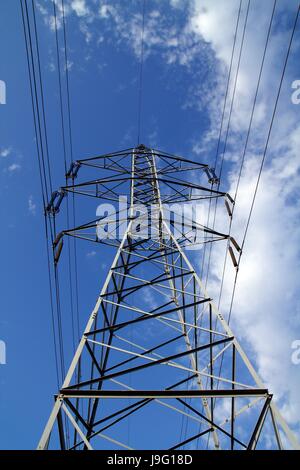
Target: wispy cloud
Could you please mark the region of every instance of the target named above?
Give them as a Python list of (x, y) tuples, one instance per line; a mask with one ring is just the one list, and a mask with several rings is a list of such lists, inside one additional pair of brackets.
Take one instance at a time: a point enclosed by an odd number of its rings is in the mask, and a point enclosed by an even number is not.
[[(299, 378), (291, 361), (291, 341), (300, 335), (300, 306), (298, 296), (300, 288), (300, 258), (299, 241), (300, 231), (296, 221), (300, 219), (299, 188), (300, 158), (299, 154), (300, 134), (298, 108), (291, 105), (290, 88), (292, 73), (292, 61), (287, 71), (262, 178), (241, 263), (232, 321), (237, 336), (242, 339), (256, 364), (260, 375), (273, 392), (286, 418), (299, 429), (300, 401), (298, 390)], [(280, 27), (274, 28), (269, 46), (250, 139), (238, 195), (232, 232), (238, 240), (242, 239), (256, 182), (275, 98), (290, 33), (291, 22), (296, 12), (297, 2), (290, 2), (287, 11), (283, 11), (283, 2), (279, 2)], [(223, 178), (223, 186), (234, 195), (246, 131), (248, 127), (256, 83), (273, 2), (256, 2), (250, 11), (231, 121), (226, 159), (229, 167)], [(228, 72), (234, 33), (234, 20), (237, 15), (238, 2), (204, 1), (191, 1), (192, 7), (188, 21), (188, 30), (208, 43), (217, 68), (218, 79), (210, 91), (207, 110), (211, 125), (207, 133), (199, 138), (194, 150), (215, 149), (224, 97), (224, 86)], [(224, 251), (220, 245), (215, 245), (212, 256), (210, 290), (218, 298), (224, 258)], [(233, 285), (234, 270), (228, 262), (221, 306), (225, 315), (228, 311)], [(228, 227), (220, 209), (217, 219), (221, 227)], [(241, 29), (238, 35), (238, 52), (241, 35)], [(233, 70), (236, 70), (237, 60), (235, 56)], [(295, 40), (293, 52), (297, 50), (298, 45)], [(226, 127), (228, 118), (228, 110), (224, 121)], [(242, 24), (246, 14), (242, 11)], [(230, 86), (230, 102), (233, 90)]]
[[(56, 27), (59, 31), (62, 27), (63, 23), (63, 14), (62, 3), (56, 0), (55, 0), (56, 12), (56, 19), (55, 19), (53, 6), (51, 5), (49, 8), (49, 3), (44, 0), (41, 0), (36, 3), (39, 12), (42, 16), (45, 24), (49, 27), (51, 31), (55, 31)], [(74, 13), (80, 20), (86, 18), (88, 22), (91, 22), (93, 18), (93, 13), (87, 5), (86, 0), (72, 0), (64, 2), (64, 10), (65, 18)]]
[[(110, 2), (103, 0), (87, 4), (85, 0), (72, 0), (65, 3), (65, 17), (73, 15), (78, 19), (78, 29), (82, 34), (85, 41), (92, 48), (96, 45), (103, 44), (109, 35), (110, 41), (112, 36), (115, 38), (115, 46), (120, 49), (125, 45), (136, 57), (140, 59), (141, 49), (142, 15), (141, 8), (137, 8), (135, 2), (125, 2), (121, 0)], [(150, 54), (160, 53), (168, 64), (179, 63), (187, 67), (195, 56), (199, 57), (200, 50), (204, 46), (199, 41), (195, 44), (195, 37), (192, 32), (187, 30), (188, 25), (182, 27), (179, 22), (173, 20), (172, 16), (162, 14), (160, 10), (162, 6), (155, 2), (153, 6), (149, 3), (147, 7), (146, 20), (144, 30), (144, 55), (145, 61)], [(48, 7), (47, 3), (39, 1), (38, 8), (46, 24), (52, 32), (56, 29), (52, 10)], [(57, 28), (62, 29), (62, 11), (60, 2), (57, 2)], [(185, 3), (190, 9), (190, 0)], [(174, 12), (178, 9), (176, 5)]]
[(0, 156), (5, 158), (5, 157), (9, 156), (12, 152), (12, 147), (7, 147), (5, 148), (1, 148), (0, 152)]
[(32, 195), (30, 195), (28, 201), (28, 210), (31, 215), (36, 215), (36, 202), (35, 204), (34, 199)]
[(90, 10), (87, 5), (86, 2), (86, 0), (72, 0), (70, 5), (71, 5), (72, 10), (80, 17), (89, 15), (90, 14)]
[(16, 163), (14, 163), (10, 165), (7, 169), (8, 172), (13, 173), (20, 170), (21, 169), (21, 165)]

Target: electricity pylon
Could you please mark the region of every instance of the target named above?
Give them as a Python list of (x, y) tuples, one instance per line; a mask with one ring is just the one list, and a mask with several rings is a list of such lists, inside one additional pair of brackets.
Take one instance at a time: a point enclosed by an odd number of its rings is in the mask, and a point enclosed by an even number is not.
[[(218, 310), (206, 290), (205, 283), (188, 258), (186, 248), (225, 240), (235, 267), (235, 252), (241, 250), (234, 238), (202, 224), (190, 205), (214, 204), (219, 198), (224, 200), (230, 218), (234, 202), (230, 195), (213, 188), (219, 182), (213, 170), (206, 165), (139, 145), (135, 148), (75, 162), (71, 166), (66, 178), (72, 182), (53, 194), (46, 211), (56, 213), (65, 195), (72, 193), (117, 202), (121, 195), (130, 195), (129, 215), (124, 207), (117, 210), (118, 222), (116, 227), (116, 215), (109, 214), (106, 206), (103, 214), (92, 222), (65, 230), (58, 235), (53, 246), (55, 264), (59, 261), (64, 236), (71, 236), (103, 244), (116, 245), (116, 253), (95, 306), (90, 316), (62, 386), (55, 398), (55, 403), (37, 449), (57, 448), (66, 449), (176, 449), (196, 445), (200, 449), (256, 449), (264, 446), (267, 438), (271, 447), (282, 449), (284, 445), (299, 449), (297, 441), (275, 405), (270, 392), (263, 384), (226, 320)], [(102, 173), (99, 178), (74, 184), (74, 179), (84, 168)], [(209, 187), (201, 182), (208, 177)], [(117, 228), (122, 235), (116, 236)]]

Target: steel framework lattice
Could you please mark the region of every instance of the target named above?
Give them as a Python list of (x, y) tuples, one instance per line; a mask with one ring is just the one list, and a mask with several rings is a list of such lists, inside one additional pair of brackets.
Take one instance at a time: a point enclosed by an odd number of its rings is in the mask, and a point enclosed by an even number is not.
[[(95, 306), (90, 316), (64, 381), (55, 399), (55, 403), (37, 449), (57, 448), (66, 449), (182, 449), (186, 445), (201, 449), (255, 449), (265, 445), (265, 437), (273, 448), (299, 448), (297, 441), (275, 405), (270, 392), (263, 384), (228, 324), (206, 291), (203, 279), (199, 276), (188, 258), (185, 248), (187, 244), (204, 244), (226, 240), (234, 264), (236, 254), (240, 249), (234, 238), (201, 224), (191, 212), (183, 230), (181, 222), (166, 216), (166, 205), (196, 202), (203, 205), (223, 198), (230, 218), (234, 202), (230, 196), (214, 188), (218, 181), (213, 169), (206, 165), (148, 148), (141, 145), (136, 148), (78, 161), (72, 165), (66, 177), (70, 183), (54, 194), (47, 208), (48, 213), (56, 213), (65, 195), (72, 193), (117, 202), (120, 195), (127, 195), (131, 198), (128, 218), (125, 209), (118, 212), (118, 228), (123, 228), (122, 237), (111, 236), (107, 217), (100, 217), (89, 223), (65, 230), (58, 235), (53, 245), (55, 264), (59, 260), (64, 236), (70, 236), (116, 246), (116, 253)], [(101, 173), (99, 179), (73, 184), (80, 168), (80, 176), (84, 167)], [(98, 230), (106, 230), (108, 236), (100, 239)], [(151, 230), (148, 236), (140, 236), (150, 225)], [(205, 177), (210, 185), (201, 183)], [(71, 430), (67, 435), (66, 422)], [(149, 223), (148, 216), (151, 207), (151, 219)]]

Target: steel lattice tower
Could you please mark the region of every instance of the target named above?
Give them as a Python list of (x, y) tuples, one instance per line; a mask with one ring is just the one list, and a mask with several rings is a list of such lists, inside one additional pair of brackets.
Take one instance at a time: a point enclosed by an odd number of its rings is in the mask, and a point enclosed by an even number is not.
[[(100, 218), (90, 223), (65, 230), (58, 235), (53, 246), (55, 262), (59, 260), (64, 236), (70, 236), (116, 246), (116, 253), (64, 381), (55, 399), (54, 407), (37, 448), (85, 449), (122, 448), (178, 449), (191, 442), (198, 442), (199, 448), (226, 449), (257, 449), (264, 432), (268, 434), (273, 446), (282, 449), (285, 445), (299, 449), (299, 444), (275, 405), (270, 392), (263, 384), (230, 327), (206, 291), (204, 283), (189, 260), (184, 247), (188, 243), (206, 244), (226, 239), (232, 260), (240, 249), (234, 238), (203, 225), (191, 214), (183, 230), (181, 224), (166, 216), (166, 204), (201, 203), (223, 199), (230, 217), (234, 202), (229, 195), (212, 188), (219, 182), (213, 170), (206, 165), (148, 148), (141, 145), (136, 148), (78, 161), (72, 164), (67, 176), (72, 182), (53, 195), (47, 209), (49, 213), (56, 213), (64, 196), (71, 193), (117, 202), (119, 195), (129, 194), (130, 208), (128, 219), (124, 211), (119, 211), (119, 226), (126, 227), (122, 238), (110, 237), (100, 240), (96, 230), (107, 224), (107, 218)], [(74, 184), (79, 169), (85, 167), (101, 173), (99, 178)], [(179, 434), (183, 419), (189, 422), (188, 435)], [(123, 442), (129, 422), (132, 431), (130, 442)], [(152, 228), (149, 236), (137, 237), (149, 224)], [(66, 420), (72, 429), (71, 438), (66, 436)], [(152, 210), (150, 224), (144, 210)], [(208, 179), (210, 186), (202, 185), (203, 177)], [(140, 205), (138, 216), (136, 206)]]

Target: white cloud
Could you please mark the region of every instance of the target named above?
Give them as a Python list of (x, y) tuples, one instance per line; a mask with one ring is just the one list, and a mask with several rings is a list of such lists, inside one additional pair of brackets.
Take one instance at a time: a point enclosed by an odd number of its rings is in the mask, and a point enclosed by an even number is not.
[[(291, 361), (291, 342), (300, 336), (300, 303), (298, 299), (300, 284), (299, 240), (300, 230), (297, 222), (300, 217), (300, 204), (291, 204), (291, 198), (294, 197), (298, 182), (297, 172), (300, 168), (300, 158), (295, 164), (295, 157), (298, 153), (293, 136), (290, 140), (290, 146), (281, 160), (274, 159), (265, 171), (261, 188), (258, 194), (238, 277), (238, 284), (234, 306), (233, 323), (237, 335), (252, 352), (257, 364), (259, 373), (277, 399), (281, 399), (281, 405), (286, 418), (292, 423), (299, 423), (300, 401), (298, 390), (299, 374)], [(258, 155), (252, 155), (247, 162), (241, 183), (234, 220), (233, 233), (237, 239), (241, 240), (256, 180), (258, 167)], [(228, 311), (233, 283), (234, 271), (229, 259), (226, 273), (222, 306), (224, 314)], [(216, 245), (213, 252), (212, 265), (212, 274), (216, 279), (220, 279), (222, 266), (219, 259), (224, 260), (224, 254), (220, 245)], [(232, 172), (230, 184), (231, 193), (235, 191), (236, 177)], [(293, 172), (288, 171), (284, 177), (282, 171), (289, 167)], [(219, 282), (216, 282), (213, 289), (217, 294)], [(295, 132), (299, 134), (300, 126)]]
[(170, 0), (170, 3), (172, 7), (177, 8), (183, 8), (184, 6), (184, 1), (182, 0)]
[(39, 12), (42, 15), (44, 22), (50, 29), (53, 33), (55, 30), (55, 25), (59, 31), (62, 25), (61, 16), (58, 9), (56, 19), (56, 22), (51, 8), (51, 14), (50, 12), (44, 5), (37, 1), (36, 5)]
[(15, 172), (21, 169), (21, 165), (16, 163), (14, 163), (10, 165), (7, 170), (11, 173)]
[(93, 251), (88, 252), (86, 255), (87, 258), (92, 258), (96, 256), (97, 254), (97, 252), (93, 250)]
[(79, 28), (81, 32), (84, 36), (86, 42), (88, 45), (91, 41), (93, 37), (93, 35), (91, 31), (90, 30), (89, 26), (86, 22), (80, 21)]
[(12, 148), (11, 147), (7, 147), (5, 148), (1, 148), (0, 152), (0, 156), (5, 158), (6, 157), (10, 155), (12, 151)]
[(75, 0), (71, 1), (71, 7), (79, 17), (85, 16), (89, 14), (90, 12), (89, 8), (88, 8), (85, 0)]
[(113, 7), (109, 5), (105, 4), (101, 4), (99, 8), (99, 14), (101, 18), (108, 18), (112, 11), (113, 11)]
[[(92, 39), (99, 36), (99, 30), (115, 36), (115, 47), (123, 47), (125, 43), (136, 57), (140, 58), (141, 48), (141, 39), (142, 17), (140, 9), (133, 10), (131, 2), (117, 1), (113, 3), (102, 0), (88, 4), (83, 0), (72, 0), (65, 4), (65, 17), (74, 14), (79, 18), (78, 27), (88, 45), (92, 48), (93, 43)], [(171, 18), (161, 14), (159, 10), (148, 5), (146, 15), (144, 35), (144, 54), (145, 60), (150, 53), (157, 52), (164, 55), (166, 63), (173, 63), (177, 61), (183, 65), (188, 65), (192, 59), (199, 51), (194, 42), (193, 35)], [(55, 27), (54, 20), (51, 10), (47, 10), (45, 5), (39, 5), (39, 10), (49, 28), (54, 31)], [(57, 26), (59, 30), (62, 25), (62, 11), (59, 3), (57, 3)], [(104, 37), (101, 32), (99, 44), (103, 42)], [(185, 6), (191, 3), (186, 1)]]
[(36, 203), (35, 203), (32, 195), (30, 195), (28, 201), (28, 210), (30, 214), (35, 215), (36, 215)]
[[(198, 36), (208, 43), (216, 59), (217, 72), (219, 76), (214, 88), (209, 91), (207, 101), (211, 119), (211, 129), (219, 129), (224, 96), (233, 45), (235, 28), (239, 5), (239, 1), (232, 0), (224, 6), (224, 2), (217, 0), (213, 3), (208, 0), (192, 0), (193, 7), (189, 19), (188, 31)], [(273, 6), (273, 1), (262, 2), (254, 1), (250, 6), (236, 89), (230, 125), (231, 132), (244, 132), (248, 128), (250, 113), (256, 87), (266, 39)], [(284, 10), (285, 2), (278, 2), (264, 65), (253, 124), (257, 139), (264, 135), (269, 124), (271, 108), (270, 104), (274, 103), (275, 95), (287, 48), (290, 33), (290, 29), (278, 28), (274, 27), (280, 15), (283, 22), (287, 20), (286, 15), (289, 15), (289, 20), (294, 19), (296, 10), (296, 2), (291, 1)], [(245, 2), (241, 12), (233, 63), (231, 80), (225, 117), (226, 124), (233, 93), (233, 87), (241, 45), (242, 32), (245, 20), (247, 2)], [(295, 40), (294, 47), (298, 46)], [(213, 136), (217, 138), (218, 132)]]
[(231, 43), (233, 42), (234, 30), (233, 26), (236, 20), (236, 14), (238, 2), (232, 1), (227, 3), (225, 9), (223, 0), (216, 0), (213, 2), (207, 1), (195, 1), (193, 7), (193, 11), (190, 18), (190, 30), (195, 33), (201, 35), (205, 41), (211, 43), (217, 58), (226, 62), (226, 63), (230, 60), (231, 48)]
[[(296, 426), (296, 430), (300, 431), (299, 421), (300, 411), (299, 383), (300, 371), (291, 361), (291, 342), (300, 337), (300, 304), (299, 300), (300, 278), (299, 222), (300, 217), (299, 190), (300, 156), (299, 152), (300, 132), (298, 109), (290, 104), (290, 79), (288, 70), (282, 93), (260, 185), (241, 263), (232, 320), (234, 330), (250, 352), (262, 378), (274, 394), (287, 420)], [(289, 38), (290, 30), (286, 31), (284, 26), (273, 31), (260, 90), (254, 123), (237, 201), (232, 232), (239, 242), (242, 238), (256, 182), (264, 144)], [(272, 2), (255, 2), (250, 13), (244, 52), (242, 60), (230, 130), (228, 159), (231, 163), (228, 181), (224, 180), (223, 185), (233, 195), (235, 191), (237, 174), (250, 114), (266, 33), (271, 12)], [(234, 23), (239, 2), (215, 2), (194, 0), (188, 28), (209, 43), (219, 67), (216, 89), (210, 93), (210, 103), (207, 108), (211, 121), (209, 132), (197, 142), (198, 151), (214, 147), (219, 125), (224, 93), (224, 85), (227, 76), (233, 39)], [(224, 248), (216, 243), (213, 250), (210, 290), (218, 297), (224, 257)], [(221, 306), (224, 314), (228, 311), (233, 284), (234, 271), (229, 258)], [(291, 2), (289, 6), (290, 22), (294, 18), (297, 3)], [(222, 216), (222, 211), (218, 211), (218, 221), (225, 231), (225, 220)], [(284, 8), (281, 1), (279, 8)]]
[(53, 61), (51, 61), (50, 63), (49, 61), (48, 68), (50, 71), (50, 72), (54, 72), (56, 69), (56, 67)]
[(72, 70), (73, 66), (74, 66), (74, 62), (69, 60), (68, 58), (67, 65), (66, 64), (65, 69), (69, 70), (68, 71)]

